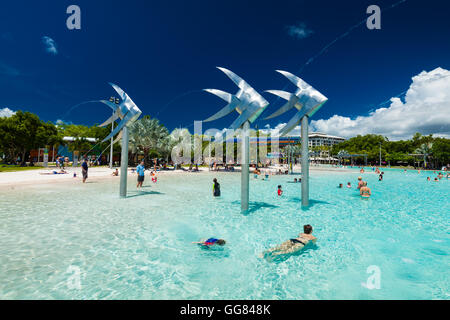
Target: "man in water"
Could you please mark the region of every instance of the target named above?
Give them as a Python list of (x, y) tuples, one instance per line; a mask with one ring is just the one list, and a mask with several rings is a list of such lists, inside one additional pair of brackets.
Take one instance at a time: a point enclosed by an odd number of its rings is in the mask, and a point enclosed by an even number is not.
[(141, 161), (140, 166), (139, 164), (136, 168), (136, 171), (138, 175), (137, 180), (137, 188), (141, 188), (143, 185), (144, 180), (145, 176), (144, 172), (145, 170), (144, 161)]
[(282, 187), (281, 185), (278, 185), (278, 191), (277, 192), (278, 196), (282, 196), (283, 192)]
[(261, 257), (272, 257), (286, 254), (290, 254), (298, 251), (304, 248), (309, 242), (316, 243), (317, 238), (312, 235), (313, 230), (312, 226), (308, 224), (309, 225), (304, 225), (304, 233), (302, 233), (296, 238), (291, 239), (287, 241), (276, 247), (269, 249), (262, 254)]
[(85, 157), (84, 160), (81, 166), (82, 166), (82, 173), (83, 179), (83, 183), (85, 183), (87, 178), (88, 178), (88, 167), (87, 160)]
[(358, 184), (357, 189), (360, 189), (363, 185), (364, 181), (362, 181), (362, 177), (360, 175), (358, 178)]
[(364, 182), (363, 187), (360, 188), (360, 195), (364, 198), (369, 198), (371, 195), (371, 189), (367, 186), (367, 182)]
[(214, 178), (213, 181), (213, 196), (215, 197), (219, 197), (221, 194), (220, 188), (220, 184), (218, 182), (216, 178)]

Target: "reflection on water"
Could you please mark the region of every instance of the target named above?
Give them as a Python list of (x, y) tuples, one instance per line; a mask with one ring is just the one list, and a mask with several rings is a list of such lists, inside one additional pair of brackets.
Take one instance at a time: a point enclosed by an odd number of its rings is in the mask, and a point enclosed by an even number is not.
[[(250, 178), (250, 209), (245, 215), (240, 212), (240, 173), (202, 173), (180, 176), (160, 175), (157, 184), (147, 182), (142, 191), (136, 191), (134, 180), (130, 178), (127, 199), (119, 199), (118, 180), (86, 184), (60, 184), (0, 190), (0, 298), (7, 299), (283, 299), (447, 299), (449, 292), (449, 219), (449, 181), (426, 182), (426, 174), (413, 174), (386, 170), (384, 181), (379, 182), (377, 175), (370, 173), (362, 175), (368, 182), (373, 194), (369, 201), (361, 201), (357, 189), (336, 189), (337, 184), (350, 181), (355, 185), (359, 170), (352, 173), (311, 173), (311, 206), (306, 210), (301, 208), (301, 189), (299, 184), (287, 183), (287, 176), (272, 176), (268, 182)], [(262, 252), (300, 234), (304, 224), (311, 224), (318, 239), (317, 245), (271, 263), (258, 257)], [(381, 290), (369, 290), (360, 285), (368, 280), (367, 267), (377, 265), (382, 273)], [(192, 243), (211, 236), (227, 240), (226, 246), (217, 250), (205, 250)], [(212, 180), (218, 178), (223, 195), (217, 199), (212, 197)], [(74, 276), (79, 276), (81, 290), (68, 285)], [(283, 196), (276, 195), (279, 183), (283, 186)]]

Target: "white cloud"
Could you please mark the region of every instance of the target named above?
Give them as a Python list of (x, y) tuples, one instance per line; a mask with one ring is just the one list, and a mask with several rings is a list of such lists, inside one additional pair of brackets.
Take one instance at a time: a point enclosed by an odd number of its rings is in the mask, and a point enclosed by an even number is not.
[(400, 98), (391, 98), (391, 103), (389, 107), (376, 109), (367, 116), (359, 116), (353, 119), (349, 117), (335, 115), (328, 119), (316, 120), (311, 121), (311, 125), (312, 129), (318, 131), (340, 136), (349, 137), (373, 133), (383, 135), (393, 140), (406, 139), (411, 137), (414, 133), (419, 132), (423, 134), (434, 134), (437, 136), (448, 136), (450, 133), (450, 71), (441, 68), (437, 68), (429, 73), (424, 71), (418, 75), (412, 78), (412, 83), (406, 94), (404, 103)]
[(8, 108), (3, 108), (1, 109), (0, 110), (0, 117), (10, 117), (15, 114), (15, 112)]
[(314, 33), (313, 31), (307, 28), (305, 23), (299, 23), (296, 25), (287, 26), (287, 31), (289, 35), (295, 38), (299, 39), (303, 39), (309, 36)]
[(56, 42), (51, 38), (47, 36), (43, 36), (42, 38), (42, 42), (44, 46), (45, 51), (48, 53), (55, 55), (59, 54), (58, 53)]

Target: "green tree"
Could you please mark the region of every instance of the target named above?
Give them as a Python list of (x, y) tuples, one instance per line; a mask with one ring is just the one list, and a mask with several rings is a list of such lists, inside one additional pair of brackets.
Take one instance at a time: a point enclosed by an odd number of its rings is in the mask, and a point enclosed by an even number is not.
[(438, 138), (436, 138), (433, 143), (431, 150), (432, 153), (434, 158), (439, 161), (440, 164), (443, 165), (450, 163), (450, 139)]
[(167, 156), (169, 143), (170, 142), (168, 130), (156, 119), (151, 119), (150, 116), (145, 116), (132, 124), (129, 129), (130, 142), (129, 147), (134, 155), (141, 151), (144, 155), (144, 162), (148, 163), (150, 155), (153, 157), (158, 156), (162, 157)]

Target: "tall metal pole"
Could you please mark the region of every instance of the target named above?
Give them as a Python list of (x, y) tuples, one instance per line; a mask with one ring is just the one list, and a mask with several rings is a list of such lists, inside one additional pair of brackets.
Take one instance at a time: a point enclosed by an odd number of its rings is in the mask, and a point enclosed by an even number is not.
[(249, 207), (249, 138), (250, 122), (246, 121), (243, 126), (242, 145), (242, 152), (241, 175), (241, 211), (247, 211)]
[[(111, 170), (113, 167), (113, 147), (114, 137), (111, 137), (110, 155), (110, 162), (109, 166)], [(114, 121), (112, 121), (111, 126), (111, 132), (113, 132), (114, 128)]]
[(302, 156), (301, 165), (301, 169), (302, 177), (301, 175), (302, 202), (302, 206), (309, 206), (309, 151), (308, 120), (308, 116), (305, 115), (301, 120), (301, 150)]
[(125, 127), (122, 129), (123, 133), (122, 138), (121, 163), (120, 184), (120, 197), (125, 198), (127, 195), (127, 181), (128, 159), (128, 143), (129, 141), (128, 130), (127, 126), (123, 126)]

